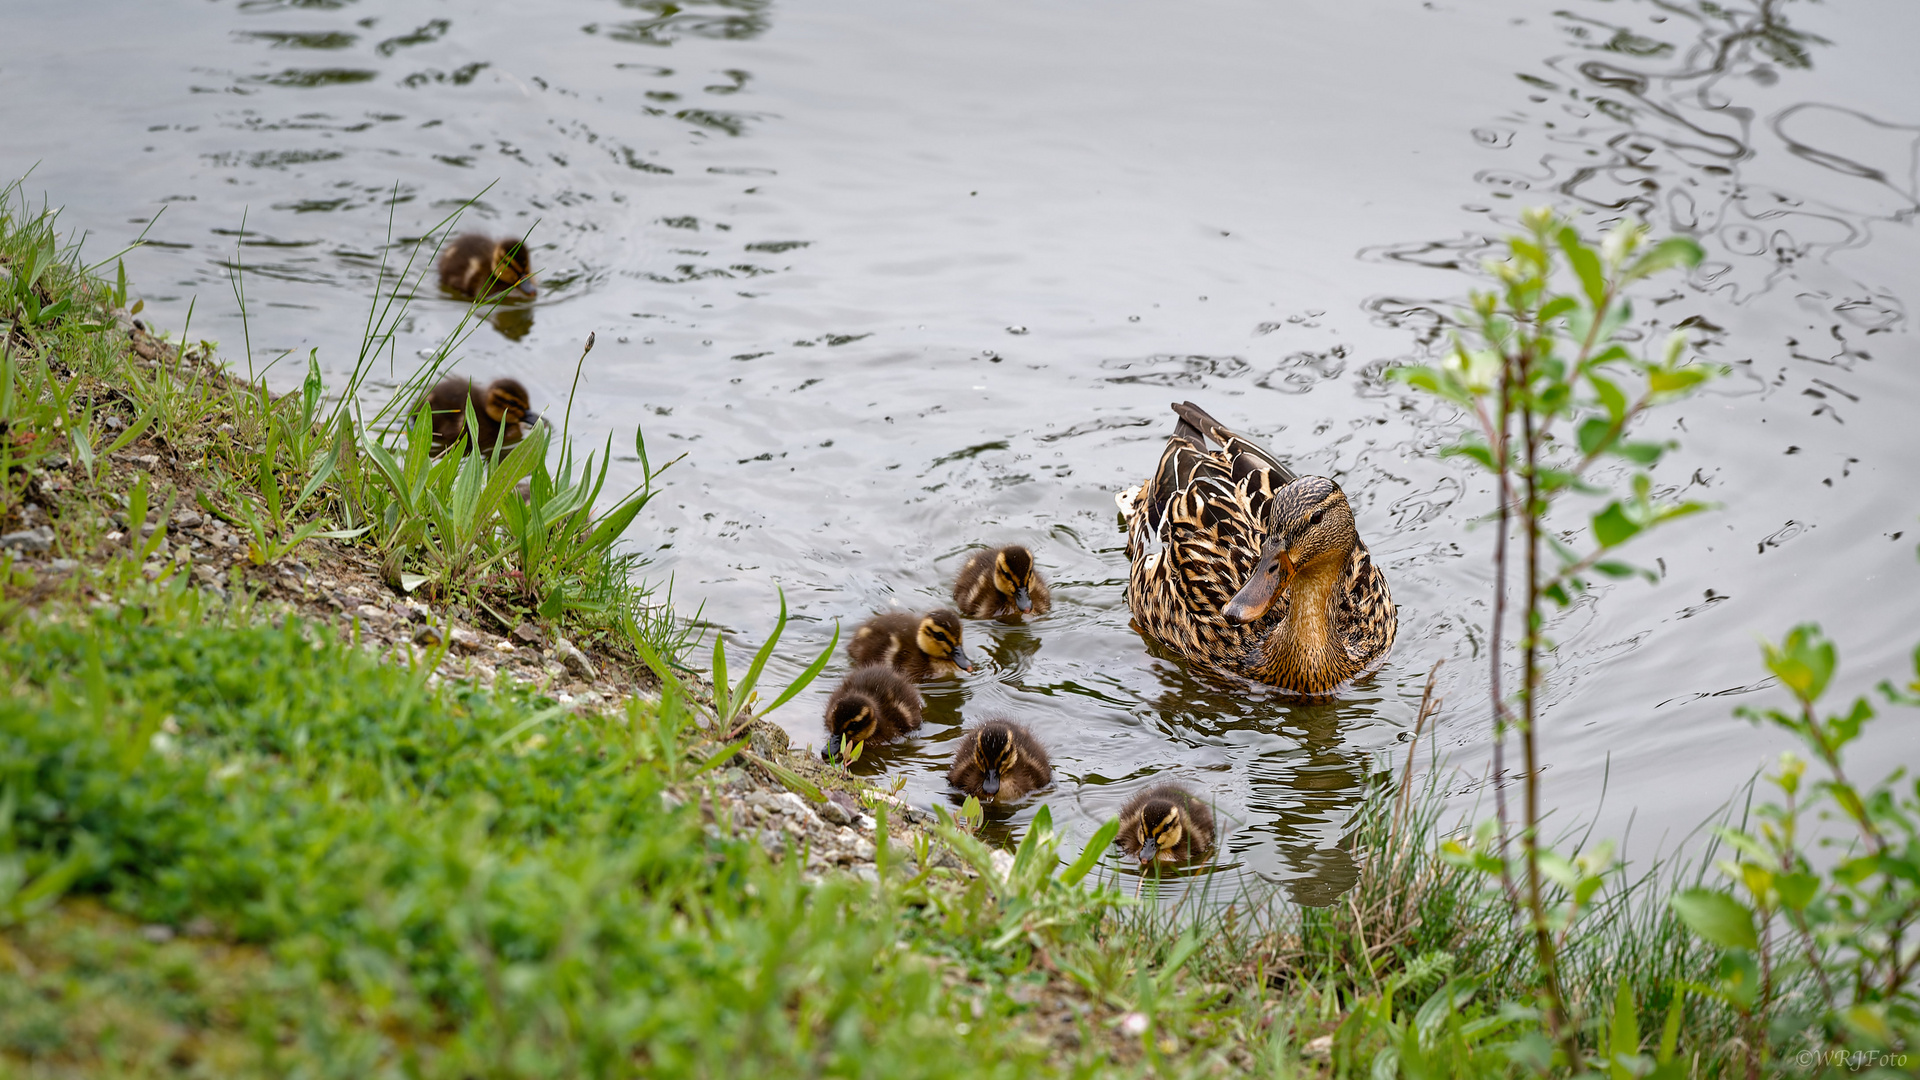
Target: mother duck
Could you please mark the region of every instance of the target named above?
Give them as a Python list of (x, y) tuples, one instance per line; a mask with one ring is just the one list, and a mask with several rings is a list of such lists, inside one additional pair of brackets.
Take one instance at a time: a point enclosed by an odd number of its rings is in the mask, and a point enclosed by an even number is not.
[(1179, 421), (1150, 480), (1117, 498), (1128, 521), (1129, 605), (1137, 626), (1187, 659), (1300, 694), (1330, 695), (1383, 662), (1396, 635), (1397, 619), (1385, 580), (1358, 536), (1347, 497), (1334, 480), (1296, 475), (1263, 448), (1227, 428), (1191, 402), (1172, 405)]

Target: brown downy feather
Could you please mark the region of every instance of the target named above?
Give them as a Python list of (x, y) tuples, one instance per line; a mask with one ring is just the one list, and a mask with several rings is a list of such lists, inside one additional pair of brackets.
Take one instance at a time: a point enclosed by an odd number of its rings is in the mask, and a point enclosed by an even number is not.
[(1025, 726), (1007, 720), (990, 720), (965, 735), (957, 750), (947, 779), (952, 786), (985, 802), (1011, 803), (1053, 782), (1049, 756), (1043, 745)]
[(495, 239), (474, 232), (457, 237), (443, 250), (438, 266), (442, 288), (467, 298), (488, 297), (515, 288), (531, 297), (536, 291), (526, 241), (516, 238)]
[(1150, 861), (1184, 863), (1205, 857), (1214, 847), (1216, 831), (1214, 817), (1210, 808), (1186, 788), (1176, 784), (1159, 784), (1144, 790), (1126, 803), (1120, 813), (1120, 828), (1117, 839), (1129, 856), (1144, 864)]
[(958, 575), (953, 593), (956, 605), (962, 614), (970, 618), (996, 618), (1021, 614), (1044, 615), (1050, 611), (1050, 590), (1034, 563), (1031, 552), (1021, 544), (977, 552), (969, 558)]
[(828, 740), (823, 755), (827, 760), (835, 760), (853, 743), (874, 744), (894, 740), (922, 725), (922, 703), (918, 690), (903, 676), (889, 667), (875, 665), (857, 668), (850, 672), (828, 700), (824, 716)]
[(952, 610), (940, 609), (919, 616), (902, 613), (875, 616), (857, 629), (846, 647), (853, 666), (880, 665), (890, 667), (909, 679), (916, 680), (952, 675), (957, 670), (971, 671), (973, 666), (963, 649), (961, 621)]
[(1128, 555), (1131, 562), (1128, 599), (1136, 624), (1146, 633), (1195, 662), (1303, 694), (1329, 695), (1384, 661), (1396, 634), (1397, 618), (1385, 580), (1355, 531), (1351, 507), (1337, 483), (1322, 477), (1298, 477), (1264, 449), (1223, 426), (1190, 402), (1173, 406), (1180, 419), (1150, 480), (1120, 499), (1129, 521)]
[(539, 417), (529, 411), (530, 399), (525, 387), (513, 378), (496, 379), (483, 390), (467, 378), (448, 378), (435, 385), (415, 404), (413, 415), (424, 409), (431, 409), (434, 453), (439, 453), (464, 442), (466, 407), (471, 403), (477, 426), (478, 444), (490, 455), (498, 444), (504, 450), (517, 444)]

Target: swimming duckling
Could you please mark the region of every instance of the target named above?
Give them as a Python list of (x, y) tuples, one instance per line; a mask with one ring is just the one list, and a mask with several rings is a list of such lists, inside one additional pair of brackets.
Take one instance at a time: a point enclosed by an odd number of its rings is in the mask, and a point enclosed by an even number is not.
[(856, 667), (875, 665), (889, 666), (909, 679), (919, 680), (950, 675), (956, 670), (972, 671), (973, 665), (964, 652), (962, 641), (962, 625), (957, 615), (949, 609), (939, 609), (920, 616), (903, 613), (876, 616), (858, 628), (848, 646), (848, 656)]
[(424, 408), (432, 410), (433, 452), (439, 453), (463, 441), (466, 405), (471, 402), (478, 427), (478, 442), (485, 452), (492, 453), (495, 447), (510, 448), (520, 442), (526, 430), (540, 418), (529, 410), (529, 395), (523, 384), (512, 378), (498, 379), (482, 389), (467, 378), (449, 378), (441, 381), (424, 394), (411, 413), (416, 414)]
[(443, 251), (438, 266), (442, 287), (465, 297), (489, 297), (509, 289), (517, 289), (530, 297), (536, 292), (526, 242), (517, 238), (504, 238), (497, 241), (482, 234), (472, 233), (457, 237)]
[(955, 755), (948, 778), (952, 786), (983, 801), (1014, 802), (1033, 791), (1051, 784), (1053, 779), (1048, 754), (1037, 738), (1024, 726), (1007, 720), (991, 720), (965, 735)]
[(977, 552), (962, 566), (953, 593), (957, 608), (969, 618), (995, 618), (1022, 613), (1044, 616), (1050, 609), (1050, 590), (1035, 566), (1031, 552), (1021, 544)]
[(1121, 809), (1118, 839), (1125, 851), (1144, 865), (1152, 862), (1185, 863), (1203, 857), (1213, 849), (1216, 825), (1211, 810), (1189, 791), (1178, 784), (1161, 784), (1149, 788), (1135, 796)]
[(823, 756), (829, 761), (837, 759), (854, 743), (874, 743), (890, 741), (922, 725), (922, 699), (913, 684), (888, 666), (855, 667), (828, 699), (824, 716), (828, 740)]

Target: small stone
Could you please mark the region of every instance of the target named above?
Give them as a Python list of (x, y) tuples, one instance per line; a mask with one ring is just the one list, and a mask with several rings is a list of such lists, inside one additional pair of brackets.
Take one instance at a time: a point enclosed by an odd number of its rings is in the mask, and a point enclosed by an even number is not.
[(71, 463), (65, 455), (54, 454), (42, 459), (41, 465), (46, 469), (57, 471), (68, 469)]
[(482, 649), (484, 644), (480, 636), (472, 631), (461, 628), (453, 628), (450, 634), (451, 641), (454, 648), (462, 652), (472, 654), (478, 653)]
[(155, 944), (163, 944), (173, 939), (175, 932), (172, 927), (161, 924), (148, 924), (141, 928), (141, 935), (148, 941)]
[(782, 791), (772, 797), (772, 801), (783, 813), (804, 818), (812, 816), (810, 807), (804, 799), (790, 791)]
[(413, 636), (414, 643), (423, 646), (436, 647), (444, 643), (446, 639), (441, 629), (433, 624), (429, 623), (419, 628)]
[(565, 638), (555, 638), (554, 657), (571, 673), (584, 680), (594, 680), (598, 678), (598, 673), (591, 661), (585, 654)]
[(57, 558), (50, 561), (50, 565), (53, 570), (60, 572), (71, 572), (78, 569), (79, 563), (75, 560), (63, 558)]
[(995, 848), (990, 853), (990, 864), (995, 875), (1003, 881), (1009, 876), (1014, 864), (1014, 857), (1009, 853), (1001, 849)]
[(853, 818), (846, 809), (831, 799), (814, 807), (815, 813), (823, 820), (833, 825), (847, 826), (853, 823)]
[(173, 524), (176, 528), (193, 529), (200, 527), (205, 520), (204, 516), (196, 511), (184, 510), (174, 515)]
[(32, 552), (44, 552), (50, 550), (55, 538), (52, 529), (44, 525), (33, 528), (0, 535), (0, 548)]
[(862, 862), (851, 867), (851, 872), (855, 877), (870, 883), (876, 883), (879, 879), (878, 867), (870, 862)]
[(116, 431), (122, 430), (126, 425), (124, 420), (117, 416), (109, 415), (104, 418), (104, 424), (108, 429)]
[(537, 646), (541, 643), (542, 635), (540, 629), (530, 622), (523, 622), (512, 630), (512, 636), (519, 641), (529, 645)]
[(1316, 1037), (1308, 1041), (1302, 1048), (1306, 1055), (1316, 1057), (1330, 1057), (1334, 1039), (1333, 1035), (1329, 1034)]

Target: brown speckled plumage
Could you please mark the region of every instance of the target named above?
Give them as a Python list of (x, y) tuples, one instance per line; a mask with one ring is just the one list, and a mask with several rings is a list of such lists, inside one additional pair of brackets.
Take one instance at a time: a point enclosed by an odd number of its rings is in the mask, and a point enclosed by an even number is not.
[(824, 755), (829, 760), (839, 757), (845, 746), (861, 742), (872, 744), (890, 741), (922, 726), (922, 702), (918, 690), (903, 676), (889, 667), (873, 665), (852, 669), (827, 701), (824, 717), (828, 740)]
[(981, 619), (1027, 614), (1044, 615), (1051, 611), (1050, 590), (1034, 563), (1031, 552), (1022, 545), (1010, 545), (1001, 548), (978, 551), (969, 558), (960, 571), (953, 592), (956, 606), (965, 617)]
[[(1173, 406), (1180, 419), (1153, 476), (1135, 492), (1121, 496), (1122, 512), (1128, 515), (1129, 604), (1138, 628), (1193, 661), (1302, 694), (1328, 695), (1378, 665), (1388, 655), (1398, 622), (1385, 580), (1353, 528), (1352, 511), (1338, 485), (1323, 477), (1297, 477), (1264, 449), (1227, 429), (1190, 402)], [(1242, 597), (1234, 613), (1254, 616), (1244, 624), (1227, 616), (1236, 596)], [(1256, 571), (1268, 590), (1254, 601)]]
[(972, 664), (964, 652), (962, 625), (958, 616), (951, 610), (939, 609), (919, 616), (905, 613), (878, 615), (859, 627), (847, 644), (847, 654), (854, 666), (881, 665), (890, 667), (909, 679), (916, 680), (952, 675), (958, 670), (972, 670)]
[(1209, 807), (1190, 791), (1177, 784), (1160, 784), (1146, 789), (1125, 804), (1120, 813), (1120, 827), (1117, 839), (1128, 855), (1141, 862), (1185, 863), (1204, 857), (1213, 849), (1216, 831), (1214, 817)]
[(438, 265), (439, 276), (442, 287), (463, 297), (486, 297), (515, 288), (528, 295), (534, 295), (535, 289), (526, 242), (516, 238), (495, 239), (476, 233), (462, 235), (450, 242), (442, 252)]
[(952, 786), (985, 802), (1010, 803), (1052, 783), (1050, 760), (1044, 746), (1025, 726), (1007, 720), (990, 720), (965, 735), (956, 751), (948, 778)]

